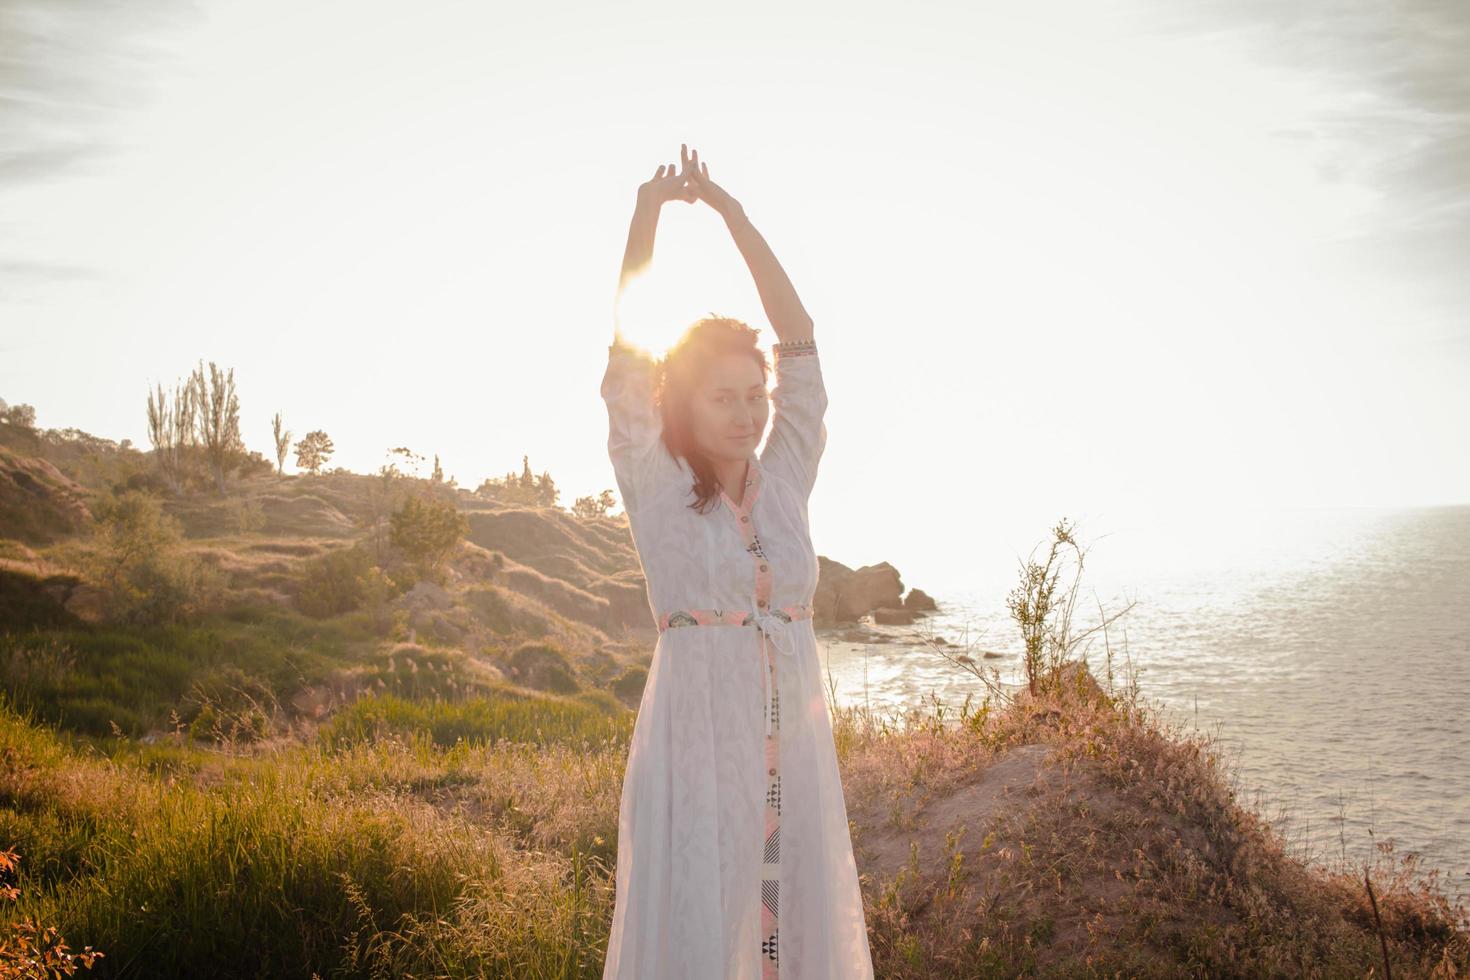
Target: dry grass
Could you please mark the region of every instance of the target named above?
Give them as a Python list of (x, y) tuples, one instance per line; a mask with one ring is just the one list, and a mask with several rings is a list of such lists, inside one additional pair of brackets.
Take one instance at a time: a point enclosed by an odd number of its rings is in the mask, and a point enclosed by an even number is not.
[(1463, 906), (1450, 903), (1433, 874), (1423, 876), (1385, 844), (1371, 869), (1309, 867), (1291, 856), (1275, 827), (1236, 801), (1221, 754), (1211, 738), (1171, 728), (1135, 696), (1079, 696), (1064, 686), (992, 711), (966, 712), (948, 725), (932, 711), (879, 719), (860, 709), (836, 710), (855, 846), (862, 871), (875, 961), (884, 977), (1069, 976), (1327, 977), (1384, 975), (1380, 942), (1364, 885), (1365, 873), (1373, 882), (1394, 977), (1452, 977), (1470, 968), (1470, 921)]

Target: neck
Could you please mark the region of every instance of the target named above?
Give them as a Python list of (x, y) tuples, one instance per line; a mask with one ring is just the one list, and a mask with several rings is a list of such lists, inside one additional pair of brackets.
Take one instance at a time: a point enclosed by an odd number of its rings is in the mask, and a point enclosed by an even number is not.
[(727, 496), (738, 505), (743, 503), (745, 484), (748, 474), (748, 457), (736, 460), (714, 459), (711, 464), (717, 479)]

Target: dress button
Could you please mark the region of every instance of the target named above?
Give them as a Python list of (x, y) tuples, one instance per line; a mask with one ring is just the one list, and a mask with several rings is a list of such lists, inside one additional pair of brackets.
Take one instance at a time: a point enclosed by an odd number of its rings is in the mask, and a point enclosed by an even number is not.
[(749, 519), (748, 516), (742, 515), (740, 519), (742, 523), (747, 523)]
[(768, 770), (768, 774), (772, 776), (776, 775), (776, 769), (772, 768)]
[(757, 605), (763, 608), (767, 605), (766, 600), (762, 599), (758, 601)]
[(768, 565), (763, 562), (760, 566), (760, 571), (768, 571)]

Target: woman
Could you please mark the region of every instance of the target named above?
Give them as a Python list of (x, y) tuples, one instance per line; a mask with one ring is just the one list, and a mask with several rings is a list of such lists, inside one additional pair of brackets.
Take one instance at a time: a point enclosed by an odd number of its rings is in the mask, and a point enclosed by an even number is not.
[[(651, 610), (660, 631), (630, 745), (620, 807), (615, 909), (603, 978), (661, 980), (872, 978), (872, 965), (832, 732), (820, 678), (810, 611), (819, 567), (809, 536), (807, 506), (826, 439), (826, 396), (810, 318), (769, 247), (734, 199), (711, 180), (707, 166), (681, 146), (681, 172), (663, 166), (638, 190), (619, 290), (651, 260), (658, 216), (663, 203), (704, 201), (722, 217), (754, 277), (766, 313), (780, 340), (774, 347), (775, 386), (768, 402), (765, 358), (756, 345), (756, 330), (734, 319), (711, 317), (695, 322), (661, 362), (635, 346), (616, 327), (601, 390), (610, 418), (609, 452), (646, 580)], [(770, 415), (771, 432), (760, 455), (755, 454)]]

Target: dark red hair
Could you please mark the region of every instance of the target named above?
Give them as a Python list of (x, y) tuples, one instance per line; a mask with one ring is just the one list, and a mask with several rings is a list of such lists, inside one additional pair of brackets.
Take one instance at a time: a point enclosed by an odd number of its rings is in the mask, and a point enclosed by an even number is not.
[(758, 330), (737, 319), (712, 314), (694, 322), (660, 361), (655, 396), (663, 421), (662, 439), (673, 456), (685, 459), (694, 475), (693, 491), (697, 499), (688, 506), (702, 513), (719, 500), (721, 488), (709, 459), (697, 446), (692, 434), (690, 403), (703, 382), (710, 364), (721, 355), (732, 353), (749, 355), (761, 368), (763, 380), (769, 377), (769, 365), (757, 342)]

